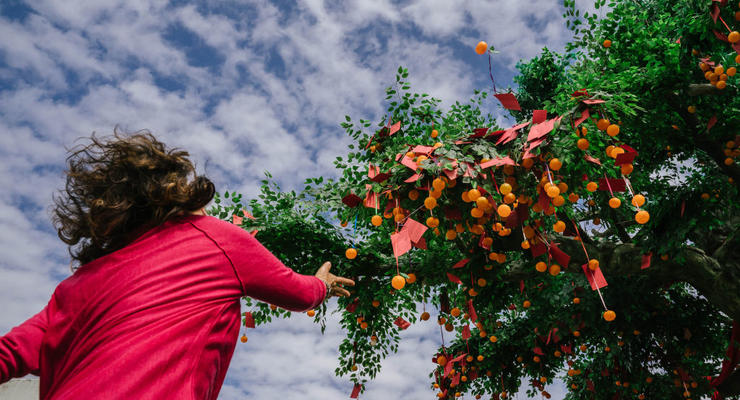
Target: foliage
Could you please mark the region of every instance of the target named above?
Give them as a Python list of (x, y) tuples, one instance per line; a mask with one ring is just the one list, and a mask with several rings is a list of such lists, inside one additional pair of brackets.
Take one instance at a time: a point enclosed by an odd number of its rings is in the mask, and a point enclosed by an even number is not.
[[(705, 377), (717, 375), (727, 342), (728, 323), (739, 315), (737, 306), (740, 289), (738, 168), (736, 164), (740, 104), (736, 76), (707, 76), (701, 68), (737, 66), (733, 49), (711, 32), (719, 28), (708, 15), (713, 2), (694, 0), (595, 1), (599, 9), (608, 8), (603, 18), (576, 10), (574, 0), (565, 0), (565, 19), (576, 35), (563, 56), (544, 50), (540, 56), (519, 64), (518, 94), (523, 111), (511, 113), (520, 122), (531, 123), (534, 109), (546, 108), (554, 126), (541, 143), (530, 139), (532, 123), (505, 142), (498, 141), (503, 133), (482, 106), (489, 93), (476, 91), (474, 98), (441, 111), (439, 100), (411, 91), (406, 68), (399, 68), (395, 84), (386, 90), (387, 114), (377, 123), (348, 116), (342, 126), (353, 141), (348, 154), (334, 161), (341, 175), (335, 180), (309, 179), (302, 193), (283, 192), (266, 179), (259, 197), (247, 204), (256, 219), (244, 218), (242, 227), (259, 230), (257, 238), (297, 272), (312, 274), (322, 261), (331, 261), (337, 271), (358, 281), (351, 297), (338, 301), (347, 336), (341, 345), (338, 373), (361, 385), (376, 376), (382, 358), (399, 346), (398, 317), (416, 324), (420, 305), (433, 304), (437, 319), (456, 338), (432, 357), (432, 382), (440, 388), (440, 397), (453, 397), (456, 392), (505, 397), (519, 390), (521, 380), (528, 382), (528, 392), (547, 395), (542, 385), (558, 377), (567, 381), (570, 399), (612, 398), (685, 398), (685, 391), (698, 398), (714, 392)], [(412, 219), (430, 226), (424, 235), (426, 249), (415, 248), (395, 259), (389, 239)], [(642, 207), (633, 205), (630, 191), (613, 193), (602, 184), (599, 191), (587, 191), (587, 184), (603, 177), (626, 181), (648, 200)], [(225, 193), (209, 213), (225, 219), (244, 215), (241, 194)], [(590, 259), (598, 260), (609, 285), (598, 292), (592, 291), (582, 268)], [(556, 243), (571, 257), (558, 274), (548, 251), (535, 257), (527, 248), (551, 247)], [(629, 168), (615, 165), (616, 149), (627, 144), (640, 153)], [(288, 313), (259, 303), (253, 313), (258, 324)], [(348, 207), (341, 200), (352, 193), (368, 199), (371, 206)], [(611, 137), (596, 125), (605, 118), (620, 131)], [(390, 287), (391, 278), (399, 274), (409, 282), (399, 291)], [(369, 179), (368, 165), (378, 173), (389, 172), (389, 178), (377, 182)], [(462, 356), (450, 372), (439, 365), (443, 354), (447, 360)], [(724, 21), (733, 21), (732, 5), (719, 6)], [(343, 257), (346, 248), (355, 246), (359, 255), (352, 261)], [(616, 311), (617, 318), (609, 323), (601, 316), (605, 308)], [(637, 223), (636, 212), (649, 210), (649, 222)], [(504, 203), (514, 211), (513, 220), (497, 210)], [(645, 254), (654, 254), (649, 269), (640, 269)], [(549, 186), (557, 186), (562, 197), (544, 195)], [(432, 196), (439, 205), (428, 210), (423, 201)], [(468, 201), (475, 188), (486, 201)], [(544, 262), (551, 274), (534, 270), (538, 261)], [(505, 182), (512, 187), (513, 199), (501, 190)], [(611, 196), (622, 200), (618, 208), (608, 206)], [(317, 310), (316, 321), (323, 321), (327, 309)], [(379, 227), (370, 222), (374, 215), (383, 216)], [(587, 112), (591, 115), (576, 128), (576, 120)], [(576, 147), (581, 139), (589, 140), (587, 150)], [(451, 267), (464, 258), (470, 260), (460, 268)], [(563, 166), (550, 170), (555, 157)], [(447, 274), (458, 276), (463, 283), (454, 283)], [(600, 160), (599, 164), (584, 159), (585, 154)], [(499, 160), (502, 165), (488, 166), (488, 160)], [(727, 88), (716, 89), (724, 78)]]

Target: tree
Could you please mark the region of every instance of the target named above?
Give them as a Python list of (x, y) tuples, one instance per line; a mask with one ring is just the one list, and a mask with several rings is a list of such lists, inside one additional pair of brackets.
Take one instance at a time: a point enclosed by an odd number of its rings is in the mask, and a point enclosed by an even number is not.
[[(737, 28), (740, 14), (724, 1), (596, 0), (597, 8), (610, 7), (604, 18), (575, 9), (574, 0), (564, 0), (566, 22), (576, 35), (563, 56), (549, 52), (517, 66), (521, 110), (512, 112), (519, 124), (502, 130), (483, 109), (490, 94), (479, 90), (468, 104), (457, 102), (443, 112), (439, 100), (411, 91), (406, 68), (399, 68), (395, 84), (387, 89), (388, 115), (375, 126), (368, 120), (347, 118), (342, 125), (354, 141), (347, 156), (334, 161), (341, 174), (337, 180), (309, 179), (303, 192), (282, 192), (267, 176), (259, 198), (246, 202), (235, 192), (217, 196), (212, 214), (257, 231), (258, 239), (298, 272), (310, 273), (327, 257), (340, 273), (356, 278), (353, 296), (339, 301), (347, 336), (340, 347), (338, 375), (347, 375), (359, 387), (378, 373), (381, 359), (400, 344), (399, 330), (430, 315), (417, 307), (432, 303), (436, 320), (457, 338), (430, 357), (431, 378), (442, 399), (465, 393), (504, 398), (518, 390), (523, 379), (530, 393), (544, 392), (543, 385), (560, 375), (569, 386), (569, 399), (632, 398), (700, 398), (716, 391), (726, 396), (740, 395), (740, 374), (730, 362), (723, 362), (724, 382), (713, 381), (728, 350), (731, 321), (740, 321), (740, 200), (738, 196), (740, 104), (735, 73), (740, 61)], [(250, 315), (259, 323), (288, 313), (259, 303)], [(602, 272), (609, 285), (593, 291), (589, 278), (599, 287)], [(322, 322), (327, 309), (316, 310), (316, 322)], [(247, 204), (255, 218), (242, 219)]]

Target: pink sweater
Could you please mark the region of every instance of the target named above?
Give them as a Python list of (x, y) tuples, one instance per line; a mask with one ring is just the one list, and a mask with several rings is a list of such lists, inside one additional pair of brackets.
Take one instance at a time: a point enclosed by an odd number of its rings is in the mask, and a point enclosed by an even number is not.
[(297, 274), (285, 266), (248, 233), (238, 227), (210, 216), (188, 215), (150, 230), (122, 249), (84, 265), (58, 285), (47, 306), (39, 313), (0, 338), (0, 383), (31, 373), (40, 376), (40, 399), (217, 399), (239, 334), (240, 318), (240, 297), (246, 295), (290, 310), (301, 311), (316, 307), (325, 297), (325, 284), (316, 277)]

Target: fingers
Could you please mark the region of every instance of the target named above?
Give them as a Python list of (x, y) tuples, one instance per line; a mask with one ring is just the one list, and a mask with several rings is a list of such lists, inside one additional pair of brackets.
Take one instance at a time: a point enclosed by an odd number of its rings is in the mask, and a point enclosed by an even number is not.
[(340, 296), (344, 297), (348, 297), (350, 296), (350, 292), (347, 290), (343, 288), (339, 287), (335, 287), (331, 290), (333, 290), (334, 294)]
[(355, 284), (356, 283), (352, 280), (347, 278), (335, 276), (334, 278), (334, 282), (343, 284), (351, 286), (354, 286)]
[(331, 267), (331, 263), (329, 262), (325, 262), (318, 270), (327, 273), (328, 273)]

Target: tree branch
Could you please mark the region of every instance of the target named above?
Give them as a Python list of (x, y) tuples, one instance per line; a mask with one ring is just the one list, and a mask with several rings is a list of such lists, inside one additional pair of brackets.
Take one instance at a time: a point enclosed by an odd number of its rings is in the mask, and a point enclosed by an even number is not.
[[(740, 293), (740, 263), (725, 259), (722, 265), (699, 248), (688, 246), (681, 250), (670, 259), (665, 261), (653, 256), (649, 269), (641, 270), (641, 260), (645, 250), (631, 243), (616, 244), (611, 242), (593, 244), (584, 244), (591, 258), (598, 259), (604, 275), (646, 275), (657, 283), (668, 283), (678, 281), (689, 283), (715, 306), (735, 320), (740, 320), (740, 296), (732, 295), (734, 293)], [(580, 244), (576, 239), (558, 236), (557, 241), (559, 247), (572, 257), (569, 266), (563, 266), (566, 273), (582, 273), (580, 266), (587, 262)], [(533, 277), (537, 274), (531, 260), (523, 260), (514, 264), (510, 270), (502, 279), (516, 281)], [(681, 264), (674, 260), (684, 260)]]

